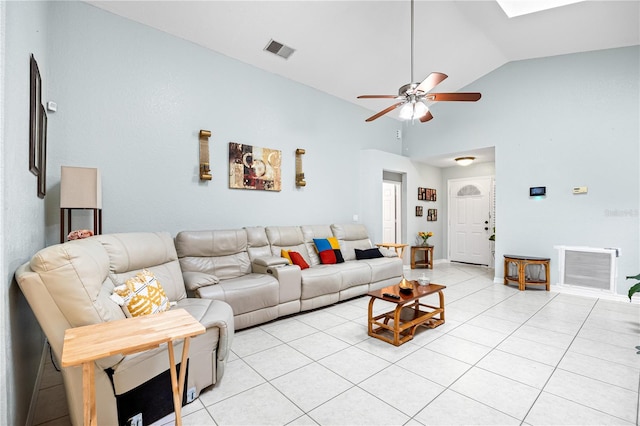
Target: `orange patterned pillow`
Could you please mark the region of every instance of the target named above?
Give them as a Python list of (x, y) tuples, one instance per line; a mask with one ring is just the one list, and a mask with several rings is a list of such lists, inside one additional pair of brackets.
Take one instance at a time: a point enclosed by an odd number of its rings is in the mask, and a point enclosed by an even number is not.
[(170, 306), (170, 302), (161, 285), (156, 278), (153, 273), (145, 269), (134, 277), (127, 280), (125, 284), (115, 287), (111, 299), (120, 305), (127, 317), (134, 317), (162, 312), (169, 310)]

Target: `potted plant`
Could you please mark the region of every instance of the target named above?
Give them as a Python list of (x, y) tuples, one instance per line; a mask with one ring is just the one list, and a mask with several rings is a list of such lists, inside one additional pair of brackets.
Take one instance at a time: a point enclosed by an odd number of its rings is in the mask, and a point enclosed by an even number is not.
[[(640, 292), (640, 281), (639, 281), (631, 287), (630, 288), (628, 292), (628, 296), (631, 302), (632, 297), (636, 292)], [(639, 274), (635, 276), (627, 276), (626, 279), (631, 279), (640, 280), (640, 274)]]

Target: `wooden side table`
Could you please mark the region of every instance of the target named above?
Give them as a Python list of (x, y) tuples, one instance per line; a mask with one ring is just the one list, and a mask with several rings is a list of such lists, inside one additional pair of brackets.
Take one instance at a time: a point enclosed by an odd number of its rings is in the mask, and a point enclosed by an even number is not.
[[(509, 255), (504, 255), (504, 285), (506, 285), (510, 282), (517, 282), (519, 290), (521, 291), (525, 290), (526, 285), (545, 285), (546, 291), (550, 291), (550, 276), (549, 265), (550, 259), (548, 258), (533, 257)], [(527, 272), (526, 270), (528, 265), (542, 265), (545, 269), (545, 280), (531, 278), (527, 278)], [(517, 275), (509, 275), (509, 265), (515, 265)]]
[[(417, 267), (426, 267), (433, 270), (433, 255), (434, 245), (428, 245), (426, 246), (411, 246), (411, 269), (415, 269)], [(424, 256), (422, 261), (416, 261), (416, 254), (419, 252), (424, 252)]]
[[(132, 354), (157, 347), (167, 342), (176, 424), (182, 425), (181, 417), (182, 393), (184, 385), (190, 337), (205, 333), (206, 328), (182, 308), (161, 313), (67, 329), (65, 332), (61, 362), (63, 367), (83, 365), (84, 426), (97, 426), (94, 365), (95, 360), (117, 354)], [(173, 343), (177, 339), (184, 339), (179, 380), (177, 379)]]
[(404, 251), (405, 247), (409, 246), (407, 244), (389, 243), (380, 243), (375, 245), (378, 247), (382, 247), (390, 249), (395, 249), (396, 252), (401, 259), (403, 258)]

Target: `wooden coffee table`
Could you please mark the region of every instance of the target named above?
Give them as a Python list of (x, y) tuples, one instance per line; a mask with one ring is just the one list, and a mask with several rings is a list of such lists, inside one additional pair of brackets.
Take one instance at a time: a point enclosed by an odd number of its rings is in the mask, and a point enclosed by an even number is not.
[[(401, 293), (399, 285), (390, 286), (367, 293), (371, 297), (368, 307), (368, 335), (398, 346), (412, 339), (418, 326), (433, 328), (445, 323), (444, 295), (442, 290), (447, 286), (436, 284), (431, 284), (424, 286), (419, 285), (417, 281), (410, 281), (414, 287), (411, 293)], [(379, 299), (396, 304), (396, 309), (373, 317), (373, 308), (374, 302)], [(438, 292), (439, 300), (439, 306), (433, 306), (420, 303), (419, 299)], [(384, 336), (383, 332), (392, 332), (393, 339)], [(384, 295), (393, 294), (399, 296), (399, 300)]]

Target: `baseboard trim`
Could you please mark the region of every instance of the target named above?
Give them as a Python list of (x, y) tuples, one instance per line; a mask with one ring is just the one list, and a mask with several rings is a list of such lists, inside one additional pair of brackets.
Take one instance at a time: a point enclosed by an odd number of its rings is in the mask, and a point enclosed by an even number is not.
[[(551, 284), (550, 290), (558, 293), (578, 296), (599, 299), (636, 304), (640, 304), (640, 298), (636, 298), (629, 302), (628, 297), (625, 295), (605, 293), (584, 288), (572, 287), (555, 284)], [(500, 277), (494, 277), (493, 283), (498, 284), (504, 284), (504, 278)]]
[(42, 351), (41, 358), (34, 386), (25, 424), (27, 426), (32, 426), (33, 424), (37, 402), (38, 395), (47, 358), (48, 354), (48, 342), (45, 337)]

